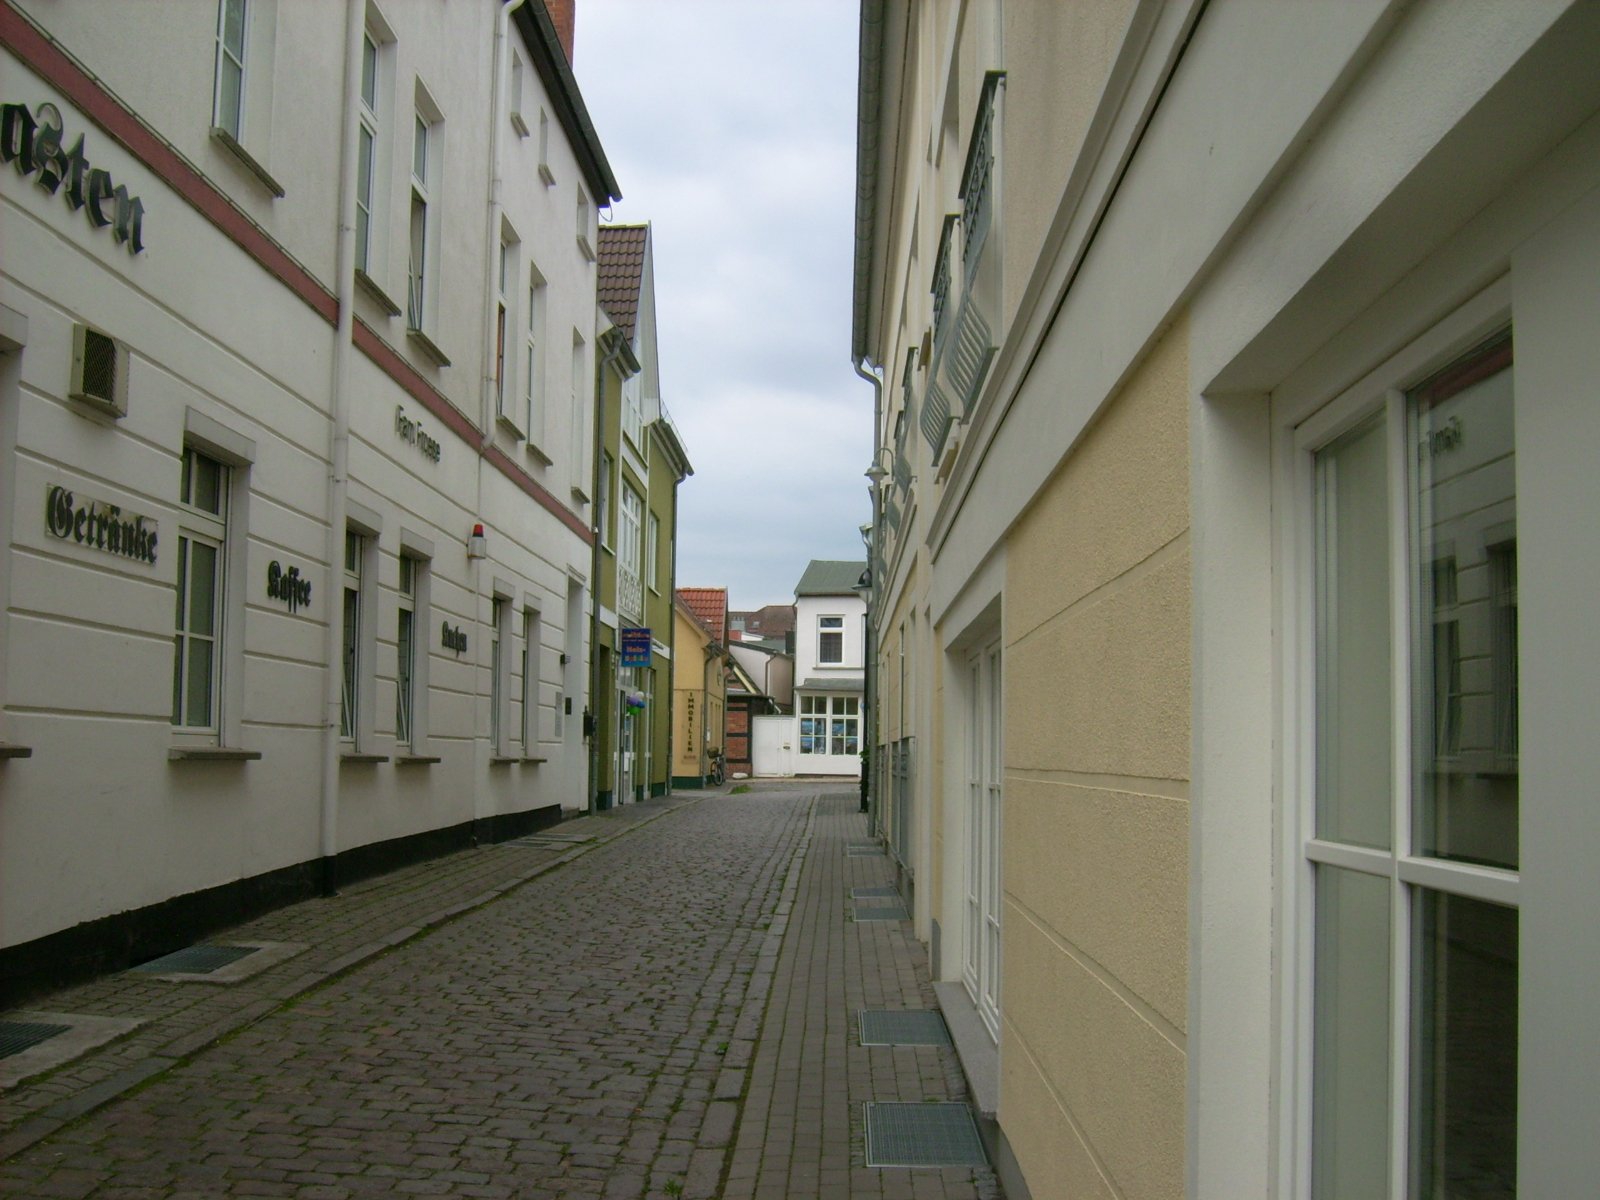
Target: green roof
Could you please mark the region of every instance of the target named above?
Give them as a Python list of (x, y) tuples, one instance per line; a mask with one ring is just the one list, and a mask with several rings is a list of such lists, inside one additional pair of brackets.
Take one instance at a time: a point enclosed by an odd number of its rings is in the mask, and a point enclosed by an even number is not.
[(821, 595), (851, 595), (867, 567), (866, 561), (811, 560), (795, 588), (796, 596)]

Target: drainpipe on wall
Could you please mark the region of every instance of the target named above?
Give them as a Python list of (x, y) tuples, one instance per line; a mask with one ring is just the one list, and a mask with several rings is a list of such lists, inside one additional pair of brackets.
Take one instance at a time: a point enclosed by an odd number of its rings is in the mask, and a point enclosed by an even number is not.
[(588, 795), (587, 809), (591, 814), (598, 811), (600, 737), (599, 732), (600, 664), (599, 639), (602, 582), (601, 563), (603, 532), (599, 523), (600, 472), (603, 450), (604, 420), (604, 381), (606, 372), (622, 353), (621, 338), (608, 336), (601, 339), (604, 343), (603, 354), (598, 355), (595, 373), (595, 413), (591, 481), (594, 492), (595, 522), (591, 561), (592, 594), (590, 644), (590, 704), (593, 710), (593, 732), (590, 737)]
[(338, 815), (340, 790), (343, 630), (339, 601), (348, 499), (349, 383), (353, 345), (356, 200), (361, 59), (366, 11), (364, 0), (347, 0), (346, 51), (341, 119), (342, 123), (335, 291), (338, 303), (338, 317), (331, 372), (331, 417), (327, 500), (328, 528), (326, 547), (328, 612), (325, 640), (325, 675), (318, 880), (320, 893), (327, 897), (337, 893)]
[[(877, 736), (878, 724), (876, 642), (876, 620), (873, 611), (879, 601), (877, 579), (881, 542), (880, 514), (881, 490), (878, 480), (873, 479), (871, 487), (872, 509), (872, 525), (867, 561), (869, 587), (865, 643), (864, 702), (866, 706), (870, 774), (880, 779), (883, 767)], [(853, 362), (856, 374), (873, 385), (873, 464), (877, 465), (882, 445), (880, 413), (883, 381), (874, 371), (867, 369), (868, 358), (863, 354)], [(863, 785), (861, 809), (869, 814), (869, 830), (877, 829), (879, 810), (877, 791), (869, 778)]]

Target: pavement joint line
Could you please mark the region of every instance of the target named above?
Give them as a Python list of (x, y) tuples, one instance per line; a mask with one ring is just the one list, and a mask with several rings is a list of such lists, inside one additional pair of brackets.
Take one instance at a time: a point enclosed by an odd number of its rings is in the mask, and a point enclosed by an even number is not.
[(714, 1195), (723, 1195), (728, 1187), (737, 1149), (741, 1141), (746, 1113), (745, 1102), (753, 1073), (755, 1051), (765, 1031), (766, 1019), (772, 996), (772, 986), (788, 925), (787, 917), (775, 915), (792, 910), (812, 843), (821, 794), (813, 794), (809, 800), (804, 827), (796, 843), (779, 895), (775, 913), (764, 935), (744, 998), (735, 1021), (734, 1038), (750, 1043), (747, 1060), (740, 1073), (742, 1077), (733, 1122), (725, 1137)]
[[(49, 1105), (0, 1134), (0, 1164), (96, 1110), (120, 1098), (303, 997), (389, 951), (501, 899), (517, 889), (635, 831), (698, 804), (714, 792), (667, 806), (648, 816), (622, 822), (615, 831), (575, 845), (568, 852), (532, 866), (525, 874), (514, 877), (503, 890), (482, 893), (468, 902), (447, 906), (338, 958), (323, 967), (307, 971), (294, 982), (305, 986), (269, 993), (269, 999), (236, 1009), (198, 1034), (179, 1035), (156, 1054)], [(190, 1046), (181, 1053), (164, 1052), (175, 1046)], [(381, 888), (381, 876), (374, 882)]]

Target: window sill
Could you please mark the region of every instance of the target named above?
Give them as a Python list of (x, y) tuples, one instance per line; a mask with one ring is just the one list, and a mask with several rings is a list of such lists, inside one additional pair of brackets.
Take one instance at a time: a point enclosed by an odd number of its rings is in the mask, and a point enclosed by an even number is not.
[(357, 285), (391, 317), (399, 316), (402, 310), (399, 306), (375, 280), (359, 267), (354, 270), (354, 278)]
[(0, 742), (0, 760), (28, 758), (32, 756), (32, 747), (13, 743)]
[(524, 760), (519, 756), (493, 755), (489, 760), (491, 765), (506, 765), (519, 763)]
[(538, 169), (539, 175), (547, 187), (554, 186), (556, 182), (556, 178), (553, 171), (546, 162), (540, 162)]
[(283, 198), (286, 194), (285, 189), (257, 159), (252, 155), (227, 131), (219, 127), (213, 126), (210, 131), (211, 137), (228, 151), (261, 182), (275, 198)]
[[(529, 456), (535, 459), (543, 466), (551, 466), (555, 460), (548, 454), (533, 440), (529, 439), (526, 443), (526, 451)], [(578, 489), (574, 489), (575, 494)]]
[(396, 754), (393, 760), (396, 766), (402, 767), (409, 766), (427, 766), (442, 762), (441, 756), (406, 754)]
[(933, 987), (970, 1091), (974, 1106), (983, 1117), (993, 1121), (997, 1112), (999, 1093), (999, 1053), (962, 982), (935, 982)]
[(525, 756), (520, 759), (521, 763), (535, 765), (544, 763), (548, 761), (547, 757), (539, 756)]
[(437, 366), (442, 368), (451, 366), (451, 361), (423, 330), (408, 327), (406, 334), (407, 338), (413, 342), (421, 352)]
[(509, 114), (510, 123), (519, 136), (526, 139), (530, 134), (529, 126), (520, 111), (513, 110)]
[(168, 756), (169, 761), (209, 761), (238, 762), (260, 760), (263, 752), (236, 747), (206, 746), (192, 746), (178, 747), (169, 747)]
[(579, 234), (576, 238), (576, 243), (580, 251), (587, 261), (593, 263), (596, 258), (595, 252), (587, 236)]
[(575, 502), (581, 507), (587, 506), (591, 501), (589, 494), (579, 485), (573, 485), (571, 488), (571, 494)]
[(496, 414), (496, 426), (502, 431), (511, 435), (515, 440), (522, 441), (525, 437), (524, 431), (512, 418), (502, 414)]
[(385, 763), (390, 761), (390, 756), (385, 754), (353, 752), (342, 752), (339, 757), (342, 764), (357, 764), (361, 765)]

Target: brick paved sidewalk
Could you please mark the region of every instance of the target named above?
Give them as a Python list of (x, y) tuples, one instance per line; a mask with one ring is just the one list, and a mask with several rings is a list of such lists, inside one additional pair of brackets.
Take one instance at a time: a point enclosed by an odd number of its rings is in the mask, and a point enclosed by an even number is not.
[(863, 1102), (960, 1098), (962, 1079), (949, 1048), (862, 1047), (854, 1033), (858, 1008), (934, 1007), (920, 948), (903, 921), (851, 922), (848, 888), (888, 883), (887, 859), (846, 857), (845, 842), (866, 837), (854, 796), (757, 783), (749, 796), (692, 793), (558, 826), (532, 839), (462, 853), (278, 912), (212, 941), (301, 941), (309, 948), (238, 985), (173, 984), (128, 971), (48, 998), (36, 1008), (144, 1018), (138, 1030), (63, 1068), (0, 1094), (0, 1195), (134, 1197), (437, 1195), (499, 1197), (996, 1197), (987, 1169), (904, 1170), (865, 1167)]

